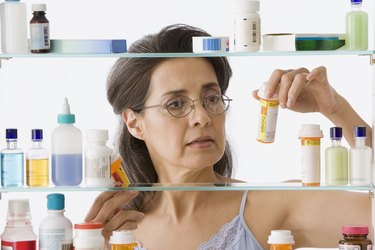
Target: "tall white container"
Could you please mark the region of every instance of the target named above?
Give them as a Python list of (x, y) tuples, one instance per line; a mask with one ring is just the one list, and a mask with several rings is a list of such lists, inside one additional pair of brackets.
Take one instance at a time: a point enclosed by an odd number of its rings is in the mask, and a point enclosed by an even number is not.
[(89, 129), (86, 134), (88, 145), (85, 151), (85, 184), (89, 186), (101, 186), (107, 187), (112, 186), (111, 175), (111, 160), (112, 150), (106, 146), (106, 141), (108, 141), (108, 130), (93, 129)]
[(45, 250), (54, 249), (59, 250), (68, 249), (72, 249), (73, 245), (73, 233), (72, 224), (70, 220), (64, 216), (65, 200), (64, 195), (59, 193), (49, 194), (47, 197), (47, 203), (48, 215), (42, 221), (39, 227), (39, 250)]
[(1, 48), (3, 53), (27, 53), (28, 51), (27, 26), (28, 25), (27, 18), (27, 13), (26, 4), (17, 0), (4, 0), (6, 1), (0, 4), (1, 28)]
[(260, 50), (261, 40), (261, 21), (260, 16), (258, 12), (260, 7), (259, 1), (255, 0), (236, 0), (235, 12), (234, 25), (234, 51), (240, 51), (247, 52), (258, 51)]
[(60, 186), (72, 186), (79, 185), (82, 180), (82, 134), (80, 130), (73, 125), (75, 122), (75, 116), (70, 111), (70, 107), (67, 98), (65, 98), (61, 114), (59, 114), (57, 120), (60, 125), (52, 131), (51, 143), (52, 141), (51, 149), (52, 159), (51, 164), (52, 180), (55, 185)]

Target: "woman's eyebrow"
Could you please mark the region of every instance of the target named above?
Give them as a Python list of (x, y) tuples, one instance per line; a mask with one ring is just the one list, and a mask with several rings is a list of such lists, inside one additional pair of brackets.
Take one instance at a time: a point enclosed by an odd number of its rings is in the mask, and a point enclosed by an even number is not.
[[(179, 95), (186, 94), (187, 92), (187, 90), (183, 89), (178, 89), (180, 90), (175, 90), (169, 91), (163, 94), (162, 96), (165, 97), (163, 96), (174, 95)], [(206, 90), (211, 88), (216, 87), (220, 89), (220, 87), (218, 83), (216, 82), (210, 82), (208, 83), (207, 83), (202, 86), (202, 90)]]

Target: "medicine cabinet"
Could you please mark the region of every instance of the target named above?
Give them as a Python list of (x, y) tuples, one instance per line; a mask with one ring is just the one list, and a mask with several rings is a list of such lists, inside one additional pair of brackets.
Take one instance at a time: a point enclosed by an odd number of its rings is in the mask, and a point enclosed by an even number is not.
[[(68, 97), (72, 113), (76, 114), (76, 124), (82, 131), (85, 139), (85, 131), (90, 128), (107, 128), (110, 133), (109, 147), (114, 140), (119, 117), (114, 115), (106, 99), (105, 92), (105, 81), (111, 66), (119, 57), (204, 57), (223, 56), (227, 57), (232, 66), (233, 74), (227, 94), (233, 101), (228, 112), (227, 131), (229, 140), (234, 150), (234, 177), (245, 183), (224, 184), (133, 184), (125, 189), (145, 191), (184, 190), (218, 191), (223, 190), (333, 190), (375, 191), (373, 186), (335, 186), (303, 187), (298, 183), (281, 183), (289, 179), (300, 179), (300, 158), (298, 132), (300, 125), (304, 123), (320, 123), (324, 134), (321, 150), (329, 145), (329, 127), (333, 125), (320, 114), (301, 114), (286, 110), (279, 110), (278, 124), (275, 143), (267, 145), (256, 142), (258, 102), (251, 97), (251, 91), (258, 88), (271, 74), (274, 69), (283, 69), (303, 67), (310, 69), (322, 65), (327, 66), (330, 83), (337, 91), (348, 99), (353, 106), (369, 124), (374, 124), (375, 113), (373, 104), (374, 68), (374, 24), (375, 2), (367, 0), (363, 8), (368, 12), (370, 33), (369, 50), (363, 51), (348, 51), (344, 50), (328, 51), (269, 52), (186, 53), (142, 54), (8, 54), (0, 54), (0, 147), (5, 148), (5, 128), (14, 127), (19, 129), (19, 147), (26, 151), (30, 144), (30, 130), (36, 127), (45, 129), (44, 146), (50, 150), (50, 134), (53, 128), (57, 126), (56, 117), (60, 110), (64, 97)], [(44, 1), (47, 5), (47, 17), (51, 23), (51, 39), (116, 39), (127, 39), (128, 45), (145, 34), (154, 33), (164, 26), (174, 23), (185, 23), (203, 28), (213, 35), (224, 36), (231, 36), (233, 22), (232, 1), (222, 0), (211, 0), (175, 1), (169, 0), (149, 1), (145, 0), (127, 2), (111, 0), (104, 5), (99, 2), (85, 0), (79, 1), (68, 0), (63, 3), (48, 0)], [(344, 33), (344, 14), (351, 9), (348, 0), (316, 1), (289, 0), (288, 3), (272, 0), (261, 0), (262, 33)], [(38, 193), (44, 196), (50, 192), (67, 192), (78, 200), (85, 197), (90, 202), (98, 192), (118, 189), (112, 188), (82, 187), (12, 188), (0, 188), (0, 198), (23, 197), (36, 197)], [(0, 201), (1, 212), (5, 215), (6, 205)], [(322, 157), (322, 173), (324, 170), (324, 162)], [(44, 209), (44, 199), (40, 208)], [(29, 8), (34, 1), (29, 1)], [(31, 8), (29, 14), (31, 19)]]

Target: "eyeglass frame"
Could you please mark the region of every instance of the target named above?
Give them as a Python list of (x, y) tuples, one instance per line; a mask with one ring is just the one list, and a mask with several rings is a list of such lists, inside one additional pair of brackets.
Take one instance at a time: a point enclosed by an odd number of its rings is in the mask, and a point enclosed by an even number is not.
[[(170, 115), (176, 118), (182, 118), (188, 116), (192, 111), (195, 106), (195, 102), (197, 101), (201, 101), (201, 103), (204, 108), (209, 114), (216, 115), (220, 115), (226, 112), (228, 109), (230, 105), (230, 102), (234, 100), (232, 99), (227, 96), (223, 94), (218, 94), (214, 95), (211, 95), (203, 98), (199, 98), (194, 100), (190, 98), (187, 96), (181, 96), (184, 97), (191, 101), (192, 104), (189, 106), (190, 108), (189, 112), (182, 116), (176, 116), (172, 114), (169, 110), (167, 105), (169, 101), (176, 97), (171, 98), (168, 100), (163, 104), (153, 105), (144, 107), (140, 109), (135, 110), (137, 111), (144, 111), (142, 110), (158, 107), (162, 107), (167, 110)], [(228, 104), (222, 112), (218, 114), (212, 113), (205, 105), (205, 104), (204, 100), (209, 98), (213, 96), (220, 96), (223, 102), (227, 100)]]

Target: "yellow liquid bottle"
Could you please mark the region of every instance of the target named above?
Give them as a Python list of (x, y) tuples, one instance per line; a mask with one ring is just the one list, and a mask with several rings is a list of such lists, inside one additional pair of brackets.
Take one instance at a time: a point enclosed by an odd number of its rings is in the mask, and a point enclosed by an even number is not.
[(49, 162), (48, 158), (49, 154), (47, 150), (42, 147), (43, 133), (42, 129), (32, 129), (32, 147), (28, 151), (26, 157), (26, 185), (32, 187), (43, 187), (49, 185)]

